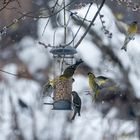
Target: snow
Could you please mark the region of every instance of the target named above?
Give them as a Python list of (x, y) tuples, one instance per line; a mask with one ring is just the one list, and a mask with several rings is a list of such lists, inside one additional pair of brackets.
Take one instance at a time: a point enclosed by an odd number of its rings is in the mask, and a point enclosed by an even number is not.
[[(73, 77), (75, 80), (72, 86), (73, 86), (73, 90), (79, 92), (87, 88), (88, 88), (88, 82), (87, 77), (85, 77), (81, 75), (76, 75)], [(84, 85), (82, 87), (78, 86), (80, 85)]]
[[(11, 106), (9, 102), (9, 96), (12, 96), (13, 101), (16, 102), (13, 104), (17, 105), (18, 98), (22, 99), (34, 111), (30, 115), (30, 111), (22, 110), (17, 106), (16, 107), (17, 113), (19, 116), (19, 124), (23, 131), (26, 140), (33, 140), (33, 133), (34, 129), (38, 139), (45, 140), (43, 139), (58, 140), (66, 139), (77, 140), (88, 140), (92, 139), (96, 140), (100, 140), (104, 138), (110, 139), (114, 139), (115, 136), (120, 136), (124, 133), (128, 133), (136, 130), (136, 125), (134, 122), (114, 119), (117, 113), (116, 108), (112, 108), (104, 119), (102, 115), (96, 106), (92, 103), (90, 95), (86, 95), (86, 91), (89, 90), (87, 77), (82, 75), (74, 75), (75, 82), (73, 84), (73, 90), (77, 91), (82, 100), (81, 117), (76, 116), (76, 119), (72, 122), (67, 121), (72, 115), (73, 112), (69, 111), (56, 111), (52, 110), (52, 106), (43, 105), (45, 106), (39, 108), (40, 102), (41, 87), (39, 83), (35, 81), (24, 79), (17, 79), (16, 77), (3, 74), (5, 81), (1, 81), (0, 86), (0, 101), (3, 100), (1, 103), (4, 108), (0, 107), (0, 122), (2, 127), (0, 129), (0, 139), (6, 140), (6, 137), (10, 135), (11, 131)], [(105, 5), (101, 11), (104, 15), (105, 24), (108, 30), (113, 33), (113, 37), (110, 41), (103, 33), (101, 23), (98, 17), (95, 23), (94, 29), (102, 38), (105, 44), (111, 43), (114, 51), (124, 65), (126, 69), (130, 68), (130, 73), (129, 77), (138, 97), (140, 97), (139, 90), (140, 92), (140, 73), (139, 71), (140, 67), (139, 63), (140, 61), (139, 57), (140, 51), (139, 43), (140, 45), (140, 36), (136, 34), (135, 40), (130, 43), (128, 47), (128, 52), (125, 52), (120, 49), (123, 43), (125, 36), (119, 32), (117, 28), (114, 23), (115, 19), (110, 9)], [(35, 41), (30, 37), (24, 37), (18, 45), (20, 50), (17, 54), (21, 60), (26, 64), (30, 72), (34, 74), (41, 69), (45, 69), (48, 67), (51, 57), (49, 53), (50, 49), (46, 50), (38, 45), (37, 40)], [(88, 34), (84, 40), (77, 49), (78, 55), (84, 60), (86, 64), (90, 66), (93, 70), (99, 67), (99, 65), (103, 62), (101, 53), (97, 46), (90, 41)], [(52, 28), (51, 24), (48, 24), (43, 36), (42, 34), (46, 23), (46, 19), (40, 19), (38, 23), (38, 29), (39, 41), (40, 41), (46, 44), (53, 44), (59, 45), (63, 40), (63, 32), (60, 28), (56, 30)], [(14, 64), (7, 64), (3, 70), (16, 74), (17, 70), (17, 66)], [(91, 20), (95, 13), (97, 9), (96, 5), (93, 4), (87, 17), (87, 19)], [(104, 74), (111, 75), (112, 71), (118, 71), (116, 67), (110, 67), (107, 62), (103, 66), (107, 65), (107, 71), (104, 71)], [(80, 9), (76, 10), (80, 16), (84, 17), (85, 14), (89, 5)], [(75, 40), (75, 42), (77, 41), (84, 31), (82, 28)], [(71, 30), (76, 33), (78, 26), (73, 26)], [(54, 34), (57, 36), (55, 42), (53, 42)], [(132, 138), (137, 140), (135, 134)], [(67, 40), (71, 40), (71, 36), (69, 36)], [(70, 26), (74, 23), (70, 23), (69, 27)], [(118, 138), (121, 140), (122, 138)]]
[(84, 63), (85, 61), (87, 65), (88, 64), (91, 68), (95, 68), (99, 66), (101, 59), (100, 60), (101, 56), (101, 53), (97, 47), (95, 46), (97, 45), (93, 45), (91, 42), (87, 41), (83, 41), (85, 42), (82, 42), (80, 46), (77, 48), (78, 54), (84, 61)]
[[(28, 66), (28, 70), (32, 73), (34, 73), (39, 70), (41, 69), (45, 69), (48, 65), (49, 63), (49, 59), (50, 55), (49, 57), (48, 52), (45, 52), (39, 48), (37, 42), (34, 41), (34, 43), (32, 39), (30, 41), (30, 38), (23, 38), (23, 41), (22, 39), (20, 46), (21, 44), (21, 48), (25, 48), (22, 50), (17, 54), (22, 61)], [(22, 43), (25, 42), (24, 41), (28, 43), (26, 44)]]

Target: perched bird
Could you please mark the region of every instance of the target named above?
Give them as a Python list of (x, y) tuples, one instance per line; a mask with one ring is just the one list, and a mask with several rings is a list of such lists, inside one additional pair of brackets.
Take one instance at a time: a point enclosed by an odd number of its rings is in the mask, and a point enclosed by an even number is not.
[(53, 82), (54, 81), (49, 80), (43, 87), (43, 97), (47, 96), (51, 97), (52, 92), (54, 91)]
[(125, 39), (124, 44), (121, 49), (125, 50), (126, 52), (127, 50), (127, 45), (130, 41), (134, 39), (134, 35), (135, 35), (138, 29), (138, 23), (139, 22), (135, 21), (133, 22), (128, 26), (127, 33)]
[(60, 78), (64, 78), (68, 79), (72, 77), (77, 67), (82, 63), (83, 63), (83, 60), (81, 59), (74, 64), (69, 66), (65, 69), (63, 73), (60, 77)]
[(106, 77), (102, 76), (100, 76), (96, 77), (93, 73), (89, 72), (88, 75), (89, 82), (89, 86), (93, 94), (92, 95), (93, 100), (95, 100), (98, 95), (101, 91), (101, 90), (105, 92), (111, 92), (109, 93), (114, 92), (118, 89), (117, 88), (116, 83), (114, 82), (110, 79)]
[(73, 105), (74, 113), (72, 118), (70, 119), (73, 120), (74, 120), (75, 117), (78, 112), (78, 116), (80, 116), (81, 104), (81, 99), (76, 91), (72, 91), (71, 93), (73, 97)]

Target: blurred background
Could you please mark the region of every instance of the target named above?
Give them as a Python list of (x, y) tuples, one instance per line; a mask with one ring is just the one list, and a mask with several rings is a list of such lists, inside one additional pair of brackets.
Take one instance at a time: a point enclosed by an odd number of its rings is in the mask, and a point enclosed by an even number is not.
[[(50, 51), (53, 45), (58, 46), (64, 42), (63, 20), (63, 0), (1, 0), (0, 3), (0, 127), (0, 139), (5, 140), (75, 140), (79, 139), (84, 140), (126, 140), (140, 140), (140, 81), (140, 60), (139, 56), (140, 52), (140, 36), (139, 34), (140, 24), (138, 24), (138, 31), (134, 39), (129, 43), (127, 52), (121, 50), (125, 36), (123, 24), (129, 24), (133, 21), (140, 21), (139, 15), (140, 13), (140, 4), (139, 0), (126, 1), (118, 0), (107, 0), (100, 13), (96, 19), (93, 25), (84, 39), (77, 48), (77, 54), (75, 55), (74, 62), (82, 58), (84, 62), (76, 70), (74, 76), (75, 81), (72, 85), (72, 89), (78, 92), (82, 100), (81, 117), (76, 116), (75, 120), (71, 122), (73, 111), (53, 110), (51, 105), (42, 104), (45, 102), (53, 103), (53, 99), (49, 97), (42, 98), (43, 85), (50, 79), (54, 79), (54, 73), (57, 73), (53, 57)], [(67, 36), (67, 43), (71, 41), (76, 33), (77, 33), (72, 45), (74, 46), (79, 40), (89, 25), (97, 10), (102, 1), (80, 0), (70, 0), (65, 2), (66, 6)], [(116, 84), (120, 86), (124, 94), (101, 94), (96, 102), (92, 102), (91, 96), (86, 94), (89, 89), (87, 72), (92, 72), (97, 76), (102, 75), (110, 78), (114, 80)], [(86, 19), (83, 24), (82, 20), (87, 13)]]

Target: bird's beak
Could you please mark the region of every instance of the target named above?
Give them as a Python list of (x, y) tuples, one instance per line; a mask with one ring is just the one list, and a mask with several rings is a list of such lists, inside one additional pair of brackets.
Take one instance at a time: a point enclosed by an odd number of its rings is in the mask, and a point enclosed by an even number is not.
[(75, 93), (71, 92), (72, 95), (75, 95), (73, 94)]
[(72, 78), (72, 82), (75, 82), (75, 80), (76, 79)]
[(87, 75), (91, 74), (89, 73), (88, 71)]

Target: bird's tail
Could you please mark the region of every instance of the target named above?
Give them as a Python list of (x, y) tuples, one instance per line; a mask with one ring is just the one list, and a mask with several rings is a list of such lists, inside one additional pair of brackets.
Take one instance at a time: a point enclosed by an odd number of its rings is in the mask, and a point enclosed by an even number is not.
[(71, 119), (72, 120), (74, 120), (77, 113), (75, 110), (74, 113)]
[(96, 98), (96, 95), (92, 93), (91, 97), (92, 95), (92, 102), (95, 102)]
[(127, 43), (126, 43), (122, 46), (121, 50), (127, 51)]
[(122, 50), (127, 51), (127, 44), (128, 44), (130, 40), (129, 39), (129, 35), (127, 35), (125, 39), (124, 43), (121, 49)]
[(80, 111), (78, 111), (78, 116), (81, 116)]
[(92, 102), (95, 102), (97, 95), (95, 93), (92, 97)]
[(133, 39), (134, 35), (132, 35), (128, 34), (125, 39), (124, 44), (121, 49), (122, 50), (127, 51), (127, 44)]
[(93, 94), (92, 99), (92, 101), (96, 101), (97, 97), (98, 97), (99, 91), (97, 91)]

